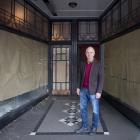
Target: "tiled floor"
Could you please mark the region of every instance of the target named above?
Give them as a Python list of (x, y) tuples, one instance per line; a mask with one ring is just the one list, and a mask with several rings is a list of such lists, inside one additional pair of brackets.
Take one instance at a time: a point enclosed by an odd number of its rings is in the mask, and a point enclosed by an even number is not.
[[(75, 130), (79, 128), (81, 125), (80, 111), (79, 100), (69, 100), (71, 99), (64, 100), (56, 99), (58, 100), (54, 100), (53, 103), (45, 117), (43, 118), (41, 123), (38, 126), (37, 130), (33, 133), (32, 134), (40, 135), (55, 134), (71, 134), (76, 135)], [(103, 119), (99, 122), (99, 123), (97, 131), (98, 134), (104, 134), (104, 130), (102, 125)], [(89, 125), (91, 125), (92, 115), (92, 111), (90, 105), (88, 109), (89, 115), (88, 114), (89, 121)]]
[[(49, 107), (49, 103), (51, 99), (50, 98), (44, 100), (27, 112), (17, 119), (0, 131), (0, 140), (20, 140), (18, 139), (25, 140), (33, 140), (31, 139), (38, 140), (71, 140), (69, 139), (75, 140), (79, 139), (80, 140), (106, 140), (140, 140), (140, 130), (122, 115), (105, 101), (101, 101), (101, 111), (103, 115), (104, 120), (110, 133), (110, 134), (106, 136), (104, 135), (91, 135), (93, 136), (85, 135), (63, 135), (65, 134), (57, 135), (41, 135), (31, 136), (30, 134), (37, 126), (42, 118), (42, 117), (46, 112), (47, 108)], [(61, 99), (61, 100), (66, 99), (68, 98), (66, 97), (56, 97), (56, 100)]]

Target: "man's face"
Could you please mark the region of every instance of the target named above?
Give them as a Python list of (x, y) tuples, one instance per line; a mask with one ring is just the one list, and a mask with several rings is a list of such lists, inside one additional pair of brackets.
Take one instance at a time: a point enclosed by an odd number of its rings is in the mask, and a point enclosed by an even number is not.
[(86, 50), (86, 56), (89, 61), (92, 61), (95, 55), (95, 51), (92, 47), (88, 47)]

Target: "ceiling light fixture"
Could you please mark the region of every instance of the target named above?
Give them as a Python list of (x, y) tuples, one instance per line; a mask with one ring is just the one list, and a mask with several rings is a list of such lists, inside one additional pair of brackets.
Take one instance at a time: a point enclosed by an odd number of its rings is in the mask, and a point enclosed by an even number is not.
[(77, 7), (78, 4), (75, 2), (70, 2), (68, 3), (69, 7), (73, 8)]

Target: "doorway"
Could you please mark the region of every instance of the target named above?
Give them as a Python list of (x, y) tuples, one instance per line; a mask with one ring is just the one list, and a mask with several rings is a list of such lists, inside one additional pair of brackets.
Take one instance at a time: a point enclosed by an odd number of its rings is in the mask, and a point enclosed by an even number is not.
[(51, 62), (52, 66), (52, 77), (53, 75), (52, 82), (52, 95), (69, 95), (70, 93), (70, 82), (69, 78), (70, 72), (69, 62), (70, 62), (69, 56), (70, 50), (70, 45), (53, 45), (52, 48), (52, 60), (51, 58), (52, 64)]

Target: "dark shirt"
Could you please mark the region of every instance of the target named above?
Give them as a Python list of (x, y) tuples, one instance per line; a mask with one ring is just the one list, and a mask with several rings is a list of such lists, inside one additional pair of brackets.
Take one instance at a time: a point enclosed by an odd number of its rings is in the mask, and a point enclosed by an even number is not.
[(84, 80), (82, 84), (82, 88), (89, 88), (89, 80), (90, 72), (92, 64), (86, 64), (85, 67), (84, 76)]

